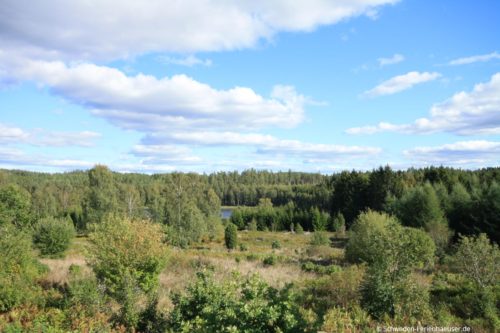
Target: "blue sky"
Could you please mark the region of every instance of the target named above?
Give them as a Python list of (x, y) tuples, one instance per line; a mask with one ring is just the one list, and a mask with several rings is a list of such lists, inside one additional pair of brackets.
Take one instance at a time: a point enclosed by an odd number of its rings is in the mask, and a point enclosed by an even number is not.
[(297, 0), (251, 1), (83, 1), (24, 1), (4, 0), (0, 12), (0, 168), (55, 172), (89, 168), (98, 163), (122, 172), (145, 172), (243, 170), (249, 168), (276, 170), (293, 170), (329, 173), (347, 169), (369, 170), (387, 163), (395, 169), (440, 165), (471, 169), (498, 165), (500, 152), (500, 2), (488, 0), (466, 1), (368, 0), (346, 1)]

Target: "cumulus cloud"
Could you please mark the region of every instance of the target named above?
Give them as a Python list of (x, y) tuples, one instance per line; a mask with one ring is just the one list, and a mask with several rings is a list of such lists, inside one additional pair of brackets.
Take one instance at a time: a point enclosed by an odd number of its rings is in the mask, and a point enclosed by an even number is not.
[(184, 75), (159, 78), (142, 74), (128, 76), (118, 69), (86, 63), (70, 66), (58, 61), (44, 61), (10, 57), (0, 51), (0, 59), (3, 63), (0, 69), (19, 80), (30, 80), (47, 86), (55, 93), (90, 109), (94, 115), (101, 117), (122, 128), (143, 131), (156, 131), (174, 128), (256, 128), (269, 126), (294, 127), (303, 120), (303, 107), (307, 100), (290, 86), (276, 85), (268, 98), (263, 97), (248, 87), (236, 87), (226, 90), (218, 90)]
[(397, 0), (326, 1), (322, 0), (296, 1), (279, 0), (265, 1), (244, 0), (240, 1), (192, 0), (174, 1), (152, 0), (138, 2), (130, 0), (108, 0), (92, 2), (84, 0), (64, 1), (66, 0), (30, 1), (4, 0), (0, 9), (0, 40), (2, 45), (40, 57), (79, 60), (109, 60), (128, 57), (149, 52), (188, 52), (232, 50), (253, 47), (262, 39), (269, 39), (281, 31), (311, 31), (319, 26), (332, 24), (359, 15), (374, 15), (381, 5), (394, 4)]
[(96, 143), (93, 141), (101, 137), (100, 133), (90, 131), (72, 132), (62, 132), (42, 130), (43, 129), (26, 130), (0, 123), (0, 143), (5, 144), (28, 144), (38, 146), (48, 146), (55, 147), (72, 146), (91, 147)]
[(411, 88), (416, 85), (435, 80), (441, 76), (441, 74), (434, 72), (419, 72), (413, 71), (405, 74), (393, 77), (383, 82), (377, 86), (367, 91), (362, 94), (363, 97), (376, 97), (386, 95), (391, 95)]
[(345, 131), (350, 134), (370, 134), (381, 132), (418, 133), (448, 132), (460, 135), (493, 134), (500, 134), (500, 73), (495, 73), (489, 82), (476, 84), (471, 92), (461, 92), (457, 93), (447, 100), (433, 106), (430, 111), (430, 117), (417, 119), (414, 123), (400, 125), (382, 122), (374, 126), (367, 126), (351, 128)]
[(385, 58), (378, 58), (377, 60), (379, 64), (380, 67), (399, 63), (403, 61), (404, 61), (405, 57), (403, 55), (399, 54), (395, 54), (391, 57)]
[(429, 164), (458, 165), (495, 165), (498, 161), (498, 156), (500, 156), (500, 142), (480, 140), (474, 141), (463, 141), (439, 146), (427, 147), (418, 147), (404, 151), (404, 155), (413, 160), (424, 161)]
[(478, 62), (486, 62), (491, 60), (500, 59), (500, 54), (496, 52), (492, 52), (492, 53), (482, 55), (478, 55), (467, 57), (460, 58), (452, 60), (448, 64), (453, 66), (470, 64)]

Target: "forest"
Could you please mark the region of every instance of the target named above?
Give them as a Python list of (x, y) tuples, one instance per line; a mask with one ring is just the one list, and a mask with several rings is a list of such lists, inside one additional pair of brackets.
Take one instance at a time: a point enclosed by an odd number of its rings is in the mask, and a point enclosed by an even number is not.
[[(404, 328), (439, 329), (443, 331), (500, 332), (500, 167), (470, 170), (436, 167), (398, 171), (387, 166), (369, 171), (345, 171), (330, 175), (315, 173), (246, 170), (242, 172), (144, 174), (116, 173), (101, 164), (89, 170), (50, 174), (15, 170), (0, 170), (0, 332), (370, 332)], [(221, 218), (221, 208), (231, 211), (230, 218)]]

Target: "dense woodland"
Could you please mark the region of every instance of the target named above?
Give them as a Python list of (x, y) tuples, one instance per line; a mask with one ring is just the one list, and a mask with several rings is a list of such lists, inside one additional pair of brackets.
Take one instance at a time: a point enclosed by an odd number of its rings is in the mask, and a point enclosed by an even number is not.
[[(499, 313), (500, 167), (470, 171), (439, 167), (398, 171), (385, 166), (369, 172), (347, 171), (331, 175), (294, 172), (243, 171), (206, 174), (176, 173), (151, 175), (114, 173), (104, 166), (97, 166), (90, 170), (51, 174), (12, 170), (0, 170), (0, 331), (12, 332), (121, 331), (158, 332), (371, 332), (378, 326), (468, 326), (479, 332), (500, 331)], [(218, 278), (219, 266), (209, 263), (222, 258), (234, 260), (234, 274), (241, 274), (241, 260), (259, 261), (259, 269), (291, 269), (299, 271), (297, 280), (278, 286), (258, 275)], [(189, 270), (194, 277), (186, 287), (165, 296), (169, 306), (161, 307), (162, 275), (184, 260), (190, 262)], [(55, 261), (69, 260), (73, 252), (84, 262), (65, 267), (65, 277), (59, 281), (47, 281)], [(232, 208), (232, 218), (221, 221), (220, 212), (223, 205)], [(270, 245), (263, 250), (260, 246), (268, 241)]]

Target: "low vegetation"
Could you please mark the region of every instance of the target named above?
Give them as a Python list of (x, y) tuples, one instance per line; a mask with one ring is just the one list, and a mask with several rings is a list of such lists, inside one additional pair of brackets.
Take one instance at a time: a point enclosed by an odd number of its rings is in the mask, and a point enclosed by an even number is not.
[[(293, 173), (231, 175), (219, 174), (207, 176), (178, 174), (148, 176), (114, 174), (101, 165), (84, 174), (47, 175), (9, 172), (0, 181), (0, 332), (373, 332), (379, 327), (398, 326), (439, 326), (470, 327), (475, 333), (500, 331), (500, 250), (498, 246), (499, 201), (498, 170), (463, 171), (443, 169), (415, 170), (400, 174), (383, 167), (370, 173), (342, 173), (325, 180), (324, 176)], [(230, 204), (235, 201), (240, 203), (228, 220), (219, 219), (221, 203)], [(232, 191), (220, 183), (234, 184)]]

